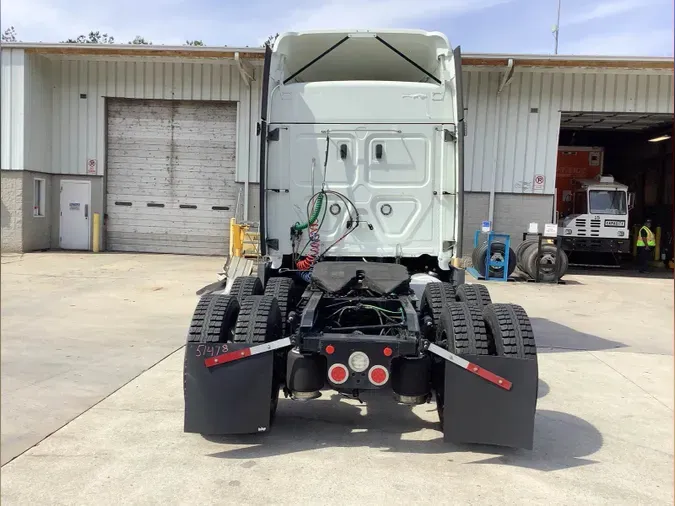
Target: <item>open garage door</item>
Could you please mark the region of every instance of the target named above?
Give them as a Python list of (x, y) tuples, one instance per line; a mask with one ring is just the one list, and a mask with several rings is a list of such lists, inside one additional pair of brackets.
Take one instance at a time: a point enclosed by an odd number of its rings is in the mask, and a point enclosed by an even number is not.
[(229, 220), (234, 214), (237, 195), (235, 179), (236, 103), (157, 100), (111, 100), (107, 109), (107, 137), (106, 226), (107, 250), (212, 255), (225, 255), (229, 247)]
[(556, 183), (556, 211), (568, 244), (571, 264), (577, 263), (610, 266), (628, 263), (634, 251), (636, 229), (648, 218), (652, 219), (654, 231), (659, 229), (659, 246), (655, 252), (655, 262), (664, 252), (669, 260), (673, 253), (672, 231), (673, 227), (673, 138), (673, 115), (665, 113), (609, 112), (562, 112)]

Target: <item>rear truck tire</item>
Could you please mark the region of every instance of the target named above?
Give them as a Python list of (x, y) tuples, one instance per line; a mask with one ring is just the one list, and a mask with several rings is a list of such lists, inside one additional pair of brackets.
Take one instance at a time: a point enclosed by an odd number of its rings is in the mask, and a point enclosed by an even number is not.
[(456, 300), (460, 302), (464, 302), (470, 305), (475, 305), (482, 309), (484, 307), (492, 303), (489, 292), (486, 286), (479, 284), (462, 284), (457, 288), (456, 295)]
[[(442, 314), (448, 305), (456, 300), (456, 293), (455, 288), (451, 283), (443, 282), (431, 282), (426, 285), (420, 303), (419, 313), (422, 318), (426, 316), (431, 317), (433, 327), (438, 327)], [(432, 337), (431, 332), (428, 337)]]
[(281, 314), (283, 327), (285, 330), (287, 324), (288, 314), (294, 307), (294, 283), (291, 278), (281, 277), (275, 277), (268, 280), (266, 287), (265, 285), (264, 295), (276, 297)]
[[(438, 345), (444, 347), (452, 353), (464, 355), (489, 355), (489, 340), (481, 308), (461, 302), (450, 302), (442, 313), (437, 327)], [(446, 360), (433, 355), (432, 381), (436, 395), (437, 409), (442, 428), (443, 427), (444, 389)], [(451, 367), (455, 365), (446, 365)]]
[[(561, 256), (557, 271), (555, 268), (557, 253), (557, 247), (553, 244), (546, 243), (541, 246), (540, 280), (546, 282), (554, 282), (558, 279), (562, 278), (568, 269), (569, 263), (568, 258), (564, 251), (560, 250)], [(525, 267), (525, 271), (532, 279), (536, 279), (536, 263), (538, 252), (538, 245), (535, 243), (527, 248), (523, 254), (523, 263)]]
[[(241, 307), (234, 331), (234, 342), (255, 345), (273, 341), (282, 338), (283, 330), (281, 312), (276, 298), (269, 295), (255, 295), (244, 298), (240, 303)], [(274, 419), (278, 404), (280, 386), (285, 380), (285, 373), (286, 353), (282, 350), (275, 352), (273, 381), (271, 386), (270, 427)]]
[(232, 342), (234, 335), (234, 329), (240, 309), (239, 303), (236, 297), (230, 295), (216, 294), (208, 294), (200, 299), (194, 312), (190, 325), (187, 338), (187, 342), (207, 343), (219, 343)]
[(256, 276), (241, 276), (235, 278), (231, 287), (229, 294), (235, 296), (240, 300), (246, 297), (256, 295), (262, 295), (264, 290), (260, 278)]
[[(486, 277), (486, 270), (487, 242), (474, 250), (472, 257), (473, 267), (478, 271), (481, 276)], [(495, 256), (500, 256), (503, 258), (506, 252), (505, 244), (500, 242), (492, 242), (490, 255)], [(509, 260), (507, 272), (509, 276), (513, 273), (516, 267), (517, 261), (515, 252), (509, 247)], [(503, 274), (503, 268), (494, 267), (490, 269), (490, 277), (501, 277)]]
[(500, 304), (491, 304), (483, 309), (483, 317), (489, 340), (489, 351), (491, 355), (524, 359), (536, 359), (537, 353), (533, 330), (528, 315), (521, 306), (513, 304)]

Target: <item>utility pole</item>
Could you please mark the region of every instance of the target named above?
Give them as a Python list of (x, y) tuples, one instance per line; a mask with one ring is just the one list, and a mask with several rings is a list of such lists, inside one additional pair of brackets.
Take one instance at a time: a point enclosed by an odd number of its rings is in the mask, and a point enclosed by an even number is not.
[(553, 28), (553, 33), (555, 41), (554, 50), (554, 54), (557, 55), (558, 53), (558, 45), (560, 25), (561, 0), (558, 0), (557, 15), (556, 23)]

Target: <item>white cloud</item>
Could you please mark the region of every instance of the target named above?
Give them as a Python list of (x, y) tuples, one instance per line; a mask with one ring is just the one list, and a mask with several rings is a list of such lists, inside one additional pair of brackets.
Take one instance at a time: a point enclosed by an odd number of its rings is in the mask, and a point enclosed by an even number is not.
[(586, 23), (590, 21), (603, 19), (632, 11), (639, 8), (648, 8), (649, 4), (654, 4), (659, 0), (618, 0), (600, 3), (593, 7), (587, 10), (582, 10), (569, 16), (565, 15), (564, 4), (561, 16), (561, 26), (567, 26)]
[(561, 44), (560, 54), (588, 55), (629, 56), (642, 56), (646, 55), (657, 56), (673, 56), (673, 32), (669, 30), (648, 30), (639, 32), (631, 32), (602, 35), (592, 35), (569, 44)]

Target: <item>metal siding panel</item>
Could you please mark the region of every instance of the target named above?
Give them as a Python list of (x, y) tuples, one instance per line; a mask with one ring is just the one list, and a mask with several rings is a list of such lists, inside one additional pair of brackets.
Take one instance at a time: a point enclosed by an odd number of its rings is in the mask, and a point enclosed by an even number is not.
[(180, 99), (185, 100), (189, 100), (194, 99), (193, 72), (194, 64), (190, 63), (182, 64), (181, 72), (183, 77), (183, 83), (182, 92), (180, 95)]
[(659, 76), (655, 75), (649, 75), (648, 80), (646, 94), (646, 112), (659, 112), (660, 95), (659, 94)]
[(121, 96), (129, 98), (136, 98), (135, 91), (135, 62), (126, 62), (124, 66), (125, 66), (125, 75), (124, 90)]
[(512, 193), (525, 192), (528, 188), (528, 184), (525, 175), (525, 168), (527, 163), (529, 130), (529, 124), (531, 119), (530, 106), (530, 100), (532, 88), (532, 73), (521, 74), (518, 102), (515, 147), (515, 155), (513, 161), (512, 173), (513, 177), (510, 183)]
[(584, 74), (583, 87), (583, 92), (582, 111), (593, 111), (595, 104), (595, 88), (596, 76), (593, 74)]
[(221, 100), (222, 97), (221, 92), (222, 67), (223, 65), (216, 65), (213, 67), (212, 78), (212, 82), (211, 86), (212, 90), (212, 100)]
[(0, 108), (0, 130), (2, 135), (0, 147), (1, 157), (1, 169), (20, 170), (24, 168), (24, 117), (27, 106), (25, 89), (26, 83), (24, 74), (26, 70), (26, 58), (23, 50), (15, 49), (1, 49), (2, 68)]
[(230, 100), (236, 101), (240, 100), (241, 86), (242, 82), (241, 76), (238, 69), (235, 65), (229, 65), (230, 71)]
[(476, 141), (475, 130), (478, 125), (478, 110), (476, 106), (476, 101), (479, 93), (480, 75), (475, 72), (464, 72), (462, 80), (464, 89), (463, 88), (464, 105), (466, 109), (465, 118), (465, 125), (467, 130), (467, 134), (465, 138), (464, 189), (471, 188), (473, 184), (472, 181), (476, 173), (475, 168), (481, 163), (477, 160), (476, 151)]
[(595, 76), (595, 85), (592, 91), (593, 95), (593, 111), (602, 111), (604, 105), (606, 93), (606, 74), (599, 74)]
[(87, 109), (86, 140), (87, 139), (85, 156), (83, 162), (83, 173), (88, 174), (88, 159), (97, 159), (97, 141), (98, 129), (97, 131), (99, 102), (98, 97), (98, 75), (97, 77), (98, 66), (96, 62), (89, 62), (87, 66), (87, 101), (86, 99)]
[(563, 73), (561, 74), (557, 74), (561, 82), (561, 91), (560, 89), (561, 97), (561, 102), (560, 107), (564, 110), (573, 110), (572, 106), (573, 86), (573, 74)]
[(633, 74), (629, 74), (627, 77), (626, 100), (626, 107), (625, 112), (636, 112), (637, 85), (637, 76)]
[(612, 74), (607, 74), (605, 80), (605, 91), (602, 110), (606, 111), (610, 111), (614, 110), (616, 102), (616, 75)]
[(521, 79), (521, 75), (517, 74), (513, 78), (513, 82), (502, 93), (504, 102), (502, 105), (502, 111), (500, 115), (499, 140), (500, 153), (498, 155), (498, 167), (496, 191), (503, 192), (510, 192), (513, 185), (513, 161), (515, 157), (516, 134), (518, 126), (518, 118), (519, 86)]
[[(143, 251), (222, 255), (226, 253), (230, 217), (234, 214), (238, 187), (233, 184), (236, 168), (236, 104), (219, 102), (143, 101), (111, 101), (108, 122), (109, 161), (108, 182), (109, 248), (120, 251)], [(164, 203), (165, 208), (147, 207), (146, 202)], [(116, 206), (114, 201), (132, 201), (132, 206)], [(213, 210), (211, 206), (230, 206), (230, 211)], [(197, 209), (180, 209), (179, 204), (197, 205)]]
[(88, 87), (87, 62), (83, 61), (78, 61), (78, 77), (77, 88), (74, 92), (78, 114), (76, 122), (76, 128), (73, 130), (77, 132), (76, 149), (74, 167), (74, 173), (82, 175), (86, 174), (87, 130), (88, 132), (88, 106), (89, 98), (83, 99), (80, 97), (80, 93), (86, 93)]
[(636, 92), (636, 98), (635, 107), (636, 111), (641, 112), (648, 112), (648, 97), (647, 99), (649, 84), (649, 76), (645, 75), (637, 75)]
[(528, 108), (537, 108), (538, 112), (534, 113), (528, 112), (528, 127), (526, 133), (525, 159), (523, 167), (523, 182), (522, 193), (529, 193), (532, 189), (532, 183), (536, 169), (536, 164), (538, 143), (540, 136), (539, 124), (541, 113), (541, 109), (543, 81), (543, 75), (539, 73), (533, 73), (531, 76), (531, 84)]
[(202, 86), (202, 82), (203, 68), (205, 65), (201, 63), (195, 63), (192, 70), (193, 98), (195, 100), (202, 100), (205, 94), (203, 92)]
[(583, 110), (583, 102), (584, 84), (585, 74), (573, 74), (572, 94), (571, 99), (571, 110), (578, 111)]
[(212, 100), (213, 96), (212, 87), (212, 81), (213, 65), (209, 64), (202, 65), (203, 72), (202, 77), (203, 96), (202, 98), (206, 100)]
[(260, 120), (261, 110), (260, 112), (261, 102), (261, 78), (262, 72), (260, 67), (255, 69), (255, 80), (251, 82), (251, 107), (249, 133), (251, 140), (251, 149), (249, 149), (249, 181), (255, 183), (259, 182), (259, 157), (260, 151), (259, 142), (259, 138), (256, 134), (257, 125)]
[(630, 110), (628, 107), (628, 103), (627, 99), (628, 95), (628, 75), (616, 75), (616, 81), (614, 105), (612, 110), (619, 112), (624, 112)]
[(171, 82), (172, 96), (167, 98), (181, 99), (184, 95), (183, 94), (183, 64), (179, 63), (174, 63), (176, 64), (171, 65)]

